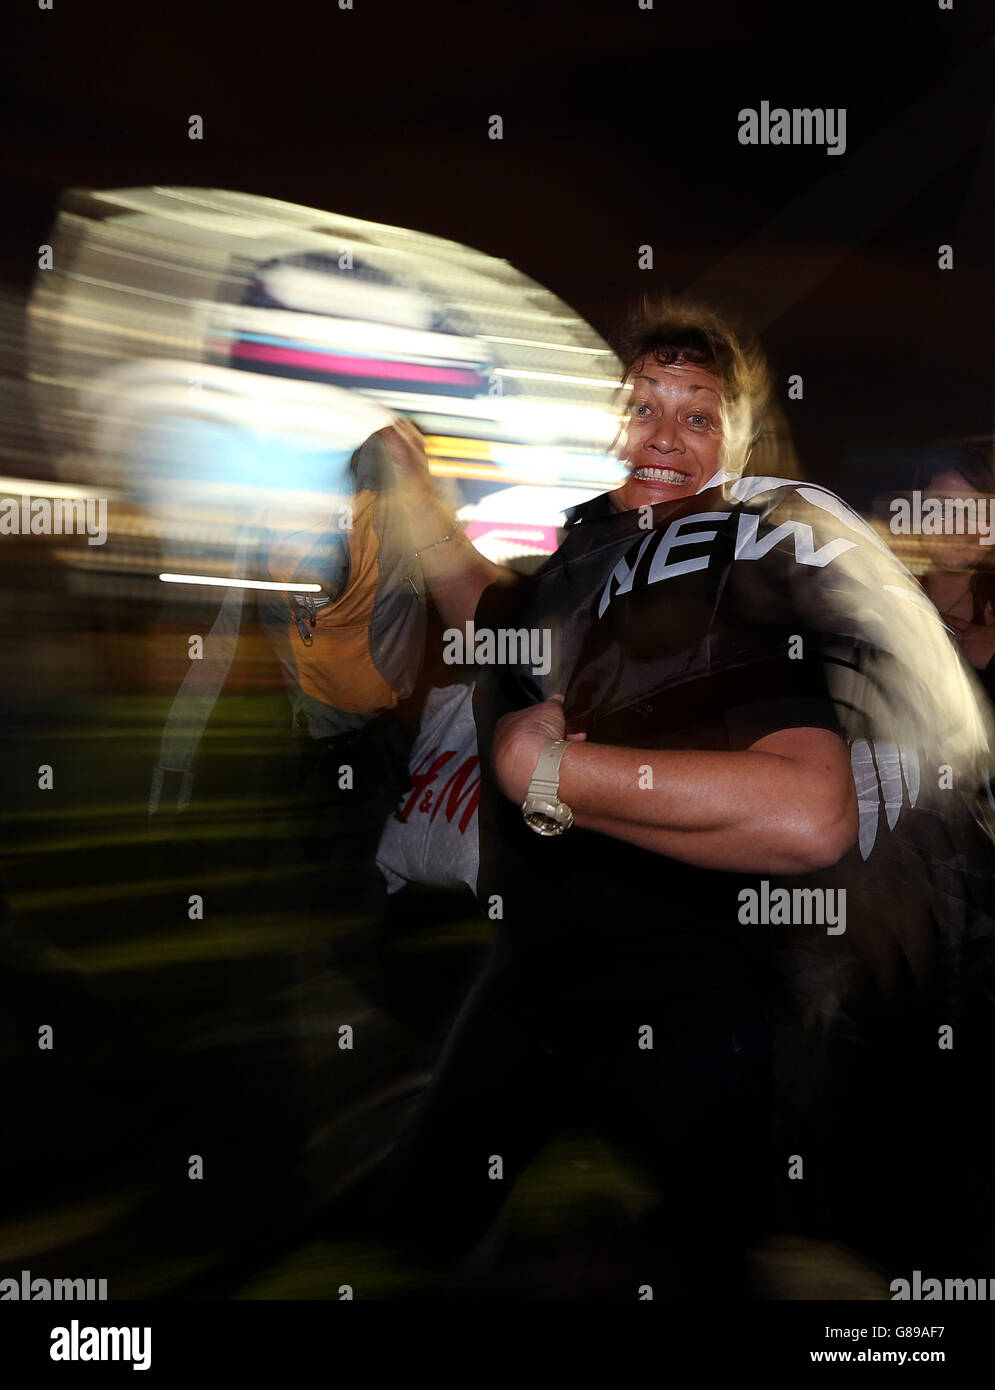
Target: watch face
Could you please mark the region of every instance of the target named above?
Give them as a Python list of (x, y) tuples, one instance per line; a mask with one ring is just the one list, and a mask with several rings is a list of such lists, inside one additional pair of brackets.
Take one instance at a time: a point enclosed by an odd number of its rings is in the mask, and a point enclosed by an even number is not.
[(540, 811), (532, 811), (525, 816), (525, 821), (528, 826), (539, 834), (549, 836), (562, 834), (566, 827), (562, 824), (545, 813)]

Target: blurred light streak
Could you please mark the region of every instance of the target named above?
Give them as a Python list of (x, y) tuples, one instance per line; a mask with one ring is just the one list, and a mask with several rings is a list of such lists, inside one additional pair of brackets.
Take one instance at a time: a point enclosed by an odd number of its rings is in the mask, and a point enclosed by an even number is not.
[(87, 499), (106, 498), (113, 501), (114, 494), (110, 494), (105, 490), (67, 483), (51, 484), (38, 479), (0, 477), (0, 496), (19, 495), (64, 499)]
[(321, 585), (313, 583), (281, 583), (273, 581), (259, 581), (237, 578), (227, 578), (198, 575), (188, 575), (173, 573), (160, 573), (158, 577), (160, 581), (169, 583), (206, 585), (220, 587), (289, 592), (320, 592)]
[(613, 390), (618, 390), (618, 382), (594, 378), (589, 378), (563, 374), (550, 373), (521, 369), (494, 368), (494, 375), (512, 378), (530, 379), (561, 382), (577, 385), (586, 385)]

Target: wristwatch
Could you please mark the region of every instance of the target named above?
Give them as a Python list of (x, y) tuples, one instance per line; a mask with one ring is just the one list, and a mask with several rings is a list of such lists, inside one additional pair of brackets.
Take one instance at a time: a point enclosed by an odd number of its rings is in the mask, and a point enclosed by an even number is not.
[(574, 819), (573, 811), (558, 797), (560, 765), (565, 751), (569, 744), (568, 740), (547, 740), (540, 753), (522, 807), (523, 816), (530, 829), (543, 836), (560, 835), (572, 826)]

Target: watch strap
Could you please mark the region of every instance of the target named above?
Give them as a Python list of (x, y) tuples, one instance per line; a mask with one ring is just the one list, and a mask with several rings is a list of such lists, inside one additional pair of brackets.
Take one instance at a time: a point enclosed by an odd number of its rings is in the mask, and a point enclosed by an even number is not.
[(558, 799), (560, 766), (568, 744), (568, 740), (547, 740), (540, 752), (529, 785), (527, 794), (537, 794), (547, 796)]

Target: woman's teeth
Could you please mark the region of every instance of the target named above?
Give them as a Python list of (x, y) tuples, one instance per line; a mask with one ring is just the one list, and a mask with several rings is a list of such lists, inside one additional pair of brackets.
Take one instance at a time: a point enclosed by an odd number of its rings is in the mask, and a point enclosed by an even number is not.
[(636, 470), (634, 474), (635, 478), (641, 481), (647, 481), (660, 482), (673, 485), (682, 485), (687, 482), (690, 475), (671, 469), (666, 469), (651, 467), (644, 467)]

